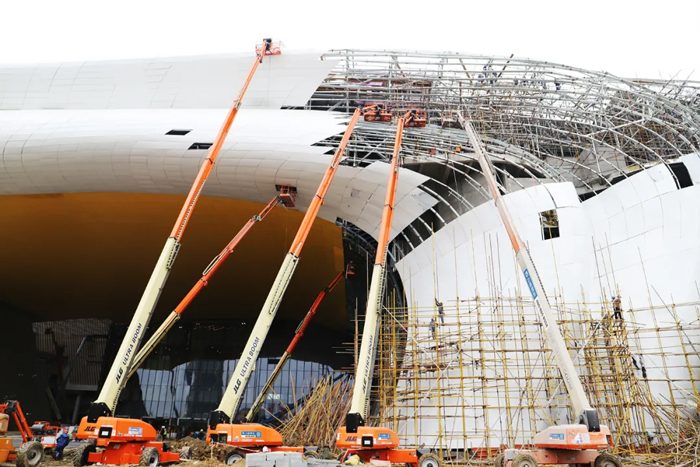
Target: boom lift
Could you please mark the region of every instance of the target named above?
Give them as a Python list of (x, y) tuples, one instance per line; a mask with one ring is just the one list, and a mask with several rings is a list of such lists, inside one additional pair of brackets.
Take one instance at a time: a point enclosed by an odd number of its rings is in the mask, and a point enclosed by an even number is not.
[(142, 420), (125, 419), (114, 417), (114, 412), (120, 393), (127, 381), (127, 376), (159, 297), (178, 253), (181, 239), (207, 179), (212, 170), (228, 132), (238, 113), (243, 97), (259, 65), (265, 56), (279, 54), (279, 48), (275, 49), (271, 39), (264, 39), (263, 45), (256, 47), (256, 57), (250, 70), (194, 182), (171, 233), (157, 262), (121, 345), (97, 400), (91, 404), (87, 415), (81, 421), (76, 438), (96, 440), (95, 444), (86, 445), (76, 458), (75, 464), (82, 465), (90, 463), (115, 464), (142, 464), (154, 467), (160, 462), (179, 461), (179, 455), (165, 450), (162, 442), (156, 442), (156, 429)]
[[(244, 391), (270, 327), (298, 263), (301, 251), (343, 156), (353, 130), (360, 116), (360, 110), (356, 109), (337, 150), (307, 210), (300, 226), (269, 293), (249, 338), (244, 348), (244, 352), (234, 370), (231, 380), (217, 409), (210, 414), (208, 436), (211, 441), (237, 446), (244, 446), (251, 450), (259, 450), (265, 447), (275, 450), (302, 451), (303, 448), (283, 447), (282, 436), (274, 429), (258, 424), (232, 424), (232, 417), (236, 414), (241, 403)], [(235, 461), (234, 454), (241, 458), (241, 454), (234, 451), (226, 459), (229, 463)]]
[(426, 454), (419, 459), (417, 449), (398, 449), (399, 439), (396, 433), (386, 428), (366, 426), (370, 392), (377, 346), (377, 337), (378, 325), (384, 293), (387, 248), (389, 243), (394, 210), (400, 163), (400, 150), (405, 119), (399, 118), (379, 236), (375, 262), (369, 292), (361, 345), (355, 376), (355, 383), (352, 395), (350, 411), (346, 416), (346, 426), (339, 428), (335, 445), (347, 450), (345, 457), (356, 454), (366, 463), (376, 459), (390, 462), (394, 464), (405, 464), (415, 467), (438, 467), (439, 461), (431, 454)]
[[(30, 426), (29, 425), (18, 401), (8, 401), (0, 405), (0, 462), (8, 462), (15, 461), (17, 467), (35, 467), (40, 464), (44, 456), (44, 447), (41, 441), (41, 437), (36, 438)], [(8, 430), (10, 417), (12, 418), (17, 426), (22, 438), (22, 443), (19, 449), (14, 448), (11, 438), (5, 436)]]
[(521, 239), (499, 192), (493, 174), (493, 167), (483, 151), (482, 143), (472, 126), (463, 116), (457, 115), (471, 142), (516, 255), (517, 261), (522, 271), (531, 294), (546, 337), (571, 400), (577, 423), (549, 427), (535, 436), (534, 443), (538, 450), (524, 450), (508, 449), (498, 457), (496, 463), (497, 467), (535, 467), (541, 464), (593, 465), (597, 467), (621, 467), (620, 460), (614, 455), (599, 452), (612, 446), (612, 438), (608, 427), (599, 423), (598, 413), (589, 402), (549, 304), (539, 275), (527, 248)]
[(293, 188), (285, 185), (280, 187), (280, 194), (271, 200), (259, 214), (252, 217), (226, 246), (209, 264), (198, 281), (139, 351), (127, 375), (129, 380), (175, 323), (180, 319), (181, 315), (202, 289), (208, 285), (210, 279), (250, 230), (254, 224), (263, 220), (273, 209), (277, 204), (282, 203), (288, 207), (294, 207), (295, 197)]
[(320, 292), (313, 304), (297, 328), (294, 337), (269, 377), (263, 388), (252, 405), (245, 418), (246, 423), (252, 421), (265, 400), (268, 394), (292, 353), (296, 345), (303, 335), (304, 331), (315, 314), (317, 309), (320, 305), (326, 295), (332, 291), (340, 282), (344, 275), (347, 277), (351, 269), (352, 263), (350, 263), (345, 271), (340, 272), (326, 288)]

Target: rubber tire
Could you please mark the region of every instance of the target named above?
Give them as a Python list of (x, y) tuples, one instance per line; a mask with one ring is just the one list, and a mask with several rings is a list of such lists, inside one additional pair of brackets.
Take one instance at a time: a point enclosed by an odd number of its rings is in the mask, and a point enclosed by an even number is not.
[(44, 448), (40, 441), (30, 441), (21, 445), (17, 452), (15, 463), (17, 467), (35, 467), (40, 464), (44, 457)]
[(189, 446), (183, 446), (179, 451), (180, 459), (183, 460), (188, 460), (192, 459), (192, 448)]
[(74, 467), (80, 467), (88, 465), (88, 457), (91, 452), (96, 452), (96, 448), (95, 444), (90, 443), (76, 449), (73, 454), (73, 463)]
[(231, 465), (241, 459), (245, 459), (245, 454), (237, 450), (235, 450), (226, 454), (225, 459), (225, 464), (227, 465)]
[(303, 456), (308, 459), (309, 458), (316, 459), (320, 459), (320, 455), (318, 452), (310, 450), (306, 450), (305, 452), (304, 450)]
[(602, 453), (595, 459), (594, 466), (597, 467), (622, 467), (622, 463), (618, 457), (611, 454), (606, 453)]
[(328, 446), (323, 446), (316, 452), (318, 453), (320, 458), (326, 460), (333, 460), (336, 458), (334, 457), (332, 449)]
[(504, 467), (505, 458), (505, 454), (503, 453), (501, 453), (497, 455), (494, 462), (494, 467)]
[(144, 449), (140, 457), (139, 465), (146, 467), (157, 467), (159, 463), (159, 456), (160, 458), (159, 452), (157, 448), (150, 447)]
[(418, 459), (417, 463), (417, 467), (441, 467), (441, 463), (440, 458), (436, 455), (432, 453), (428, 453), (423, 455)]
[(515, 456), (512, 462), (512, 467), (537, 467), (538, 465), (536, 459), (532, 456), (528, 454), (519, 454)]

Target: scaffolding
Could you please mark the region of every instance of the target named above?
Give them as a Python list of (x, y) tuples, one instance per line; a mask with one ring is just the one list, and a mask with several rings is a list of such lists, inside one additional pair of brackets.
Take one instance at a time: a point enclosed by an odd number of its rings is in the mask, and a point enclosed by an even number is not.
[[(493, 457), (503, 447), (530, 446), (535, 434), (553, 423), (573, 423), (568, 398), (546, 344), (529, 298), (500, 296), (446, 301), (441, 315), (436, 307), (387, 308), (382, 320), (376, 397), (380, 408), (375, 422), (396, 430), (405, 446), (427, 446), (456, 461)], [(648, 327), (636, 322), (636, 315), (651, 313), (655, 322), (657, 313), (666, 313), (665, 307), (633, 308), (624, 312), (624, 320), (613, 319), (609, 303), (567, 303), (556, 297), (559, 322), (585, 388), (603, 423), (611, 428), (617, 453), (653, 454), (678, 440), (677, 422), (695, 414), (700, 399), (697, 388), (700, 353), (687, 334), (700, 332), (699, 322)], [(700, 321), (700, 302), (673, 304), (674, 308), (693, 309)], [(668, 397), (660, 397), (654, 387), (665, 385)]]

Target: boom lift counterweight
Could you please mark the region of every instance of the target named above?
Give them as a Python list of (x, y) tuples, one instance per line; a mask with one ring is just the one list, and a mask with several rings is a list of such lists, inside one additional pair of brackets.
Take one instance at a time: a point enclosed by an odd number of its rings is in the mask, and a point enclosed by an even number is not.
[(206, 181), (212, 170), (231, 126), (237, 115), (243, 98), (263, 57), (278, 53), (270, 39), (264, 39), (262, 46), (256, 48), (256, 58), (215, 139), (183, 205), (182, 209), (157, 262), (103, 386), (97, 399), (91, 405), (86, 416), (81, 421), (76, 438), (96, 440), (96, 444), (84, 446), (77, 457), (76, 463), (80, 465), (91, 463), (116, 464), (120, 465), (144, 463), (154, 466), (161, 462), (179, 461), (179, 455), (165, 450), (162, 442), (156, 442), (156, 431), (151, 425), (141, 420), (123, 419), (113, 416), (120, 393), (125, 386), (128, 374), (158, 300), (180, 248), (180, 242)]
[(231, 423), (240, 406), (245, 388), (255, 365), (261, 349), (299, 260), (302, 249), (336, 172), (343, 157), (351, 135), (360, 116), (360, 110), (356, 109), (351, 119), (335, 154), (306, 212), (296, 235), (273, 284), (244, 349), (244, 353), (237, 364), (218, 408), (210, 414), (208, 436), (211, 441), (240, 446), (262, 449), (263, 446), (277, 450), (300, 451), (304, 448), (286, 448), (282, 446), (282, 436), (273, 429), (257, 424), (239, 424)]
[(536, 450), (521, 450), (509, 449), (497, 458), (497, 467), (535, 467), (539, 464), (553, 464), (588, 465), (593, 463), (597, 467), (622, 467), (619, 459), (613, 455), (599, 452), (612, 446), (612, 438), (608, 427), (599, 423), (598, 413), (590, 404), (558, 326), (555, 316), (550, 307), (542, 282), (527, 248), (520, 237), (495, 182), (493, 168), (483, 149), (481, 141), (470, 122), (458, 113), (458, 118), (468, 135), (516, 255), (517, 261), (522, 271), (531, 294), (548, 343), (551, 349), (570, 398), (576, 418), (576, 424), (552, 426), (537, 434), (534, 439)]

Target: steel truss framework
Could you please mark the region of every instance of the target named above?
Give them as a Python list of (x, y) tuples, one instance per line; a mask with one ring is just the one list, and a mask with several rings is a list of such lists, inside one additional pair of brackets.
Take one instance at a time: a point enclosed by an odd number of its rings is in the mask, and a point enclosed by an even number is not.
[[(321, 57), (339, 61), (307, 103), (304, 108), (349, 113), (359, 106), (381, 102), (399, 114), (413, 108), (427, 111), (428, 127), (406, 129), (402, 149), (405, 165), (432, 177), (421, 188), (439, 200), (438, 204), (404, 230), (394, 246), (398, 255), (405, 254), (456, 217), (489, 199), (467, 138), (455, 117), (459, 111), (469, 118), (486, 143), (488, 154), (494, 162), (501, 188), (506, 192), (539, 183), (572, 181), (582, 199), (595, 195), (635, 172), (659, 163), (666, 164), (680, 184), (676, 158), (700, 150), (700, 82), (683, 81), (633, 80), (565, 65), (529, 59), (444, 53), (356, 50), (345, 49), (329, 51)], [(393, 144), (394, 125), (365, 122), (357, 127), (344, 164), (359, 166), (378, 160), (388, 161)], [(316, 143), (321, 146), (336, 147), (339, 136)], [(464, 196), (464, 183), (480, 196), (476, 198)]]

